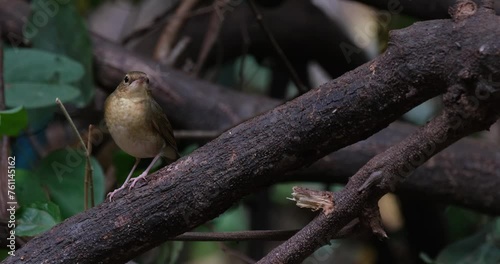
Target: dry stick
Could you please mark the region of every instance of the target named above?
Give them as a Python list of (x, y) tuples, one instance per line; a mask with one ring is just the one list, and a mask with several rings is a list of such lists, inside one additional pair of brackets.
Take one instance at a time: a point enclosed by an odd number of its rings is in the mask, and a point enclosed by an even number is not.
[[(345, 188), (334, 195), (335, 205), (332, 213), (323, 212), (289, 240), (273, 250), (257, 263), (299, 263), (336, 234), (349, 219), (364, 216), (361, 220), (370, 227), (375, 234), (384, 237), (385, 233), (380, 224), (380, 216), (378, 212), (377, 201), (387, 192), (394, 191), (397, 185), (415, 170), (419, 166), (443, 149), (460, 139), (472, 133), (486, 129), (497, 120), (494, 98), (487, 101), (483, 101), (476, 107), (473, 102), (452, 102), (449, 98), (447, 106), (442, 114), (414, 133), (405, 140), (373, 158), (351, 178)], [(379, 173), (383, 176), (374, 183), (366, 184), (366, 181), (373, 181), (373, 175)], [(453, 90), (450, 94), (459, 94), (467, 89), (461, 87)], [(464, 116), (464, 109), (473, 110)], [(475, 95), (472, 91), (463, 96)]]
[(306, 93), (309, 89), (303, 85), (293, 67), (274, 37), (272, 33), (263, 20), (262, 16), (259, 11), (253, 0), (248, 0), (250, 7), (256, 18), (256, 19), (268, 38), (274, 48), (285, 65), (290, 75), (300, 94)]
[(186, 1), (181, 1), (177, 9), (176, 8), (175, 17), (178, 19), (171, 20), (169, 24), (168, 22), (165, 26), (156, 45), (154, 55), (154, 59), (162, 63), (165, 63), (175, 40), (176, 40), (179, 31), (189, 15), (189, 11), (198, 3), (198, 0), (184, 0)]
[[(173, 20), (178, 18), (174, 15), (169, 17), (163, 22), (162, 19), (168, 16), (170, 9), (166, 10), (166, 11), (154, 18), (150, 24), (143, 27), (134, 31), (126, 36), (121, 40), (121, 44), (124, 45), (128, 44), (132, 40), (139, 38), (151, 32), (155, 29), (157, 25), (161, 25), (161, 23), (169, 23), (172, 19)], [(210, 6), (208, 7), (202, 7), (193, 11), (189, 13), (188, 18), (207, 13), (211, 12), (214, 9)]]
[[(60, 107), (63, 113), (70, 124), (75, 133), (79, 139), (81, 145), (85, 151), (86, 163), (86, 168), (85, 175), (89, 174), (87, 173), (92, 173), (93, 169), (91, 164), (90, 161), (90, 157), (89, 152), (84, 141), (75, 125), (60, 99), (56, 97), (56, 102)], [(85, 202), (84, 200), (85, 209), (87, 209), (88, 204), (88, 199), (87, 195), (88, 191), (86, 188), (87, 187), (86, 180), (87, 182), (87, 177), (85, 177), (84, 182), (84, 196)]]
[(167, 240), (182, 241), (251, 241), (255, 240), (260, 241), (282, 241), (286, 240), (300, 230), (252, 230), (250, 231), (222, 232), (187, 232), (178, 236), (170, 238)]
[(221, 133), (220, 131), (212, 130), (174, 130), (174, 135), (176, 139), (186, 139), (207, 140), (211, 140), (219, 136)]
[[(189, 232), (167, 239), (171, 241), (283, 241), (288, 239), (298, 232), (300, 230), (252, 230), (250, 231), (220, 232)], [(344, 238), (349, 235), (359, 233), (360, 229), (359, 220), (355, 219), (341, 229), (334, 238), (337, 239)]]
[(187, 47), (190, 42), (191, 41), (189, 37), (185, 36), (181, 38), (174, 47), (171, 52), (167, 57), (165, 63), (165, 65), (171, 66), (175, 64), (175, 63), (179, 57), (184, 51)]
[(222, 25), (224, 18), (224, 12), (219, 12), (219, 8), (225, 11), (224, 6), (229, 3), (225, 0), (222, 0), (222, 4), (218, 4), (220, 0), (215, 0), (213, 4), (214, 10), (210, 18), (210, 22), (209, 22), (207, 31), (205, 35), (204, 39), (196, 65), (193, 72), (193, 75), (196, 76), (198, 75), (205, 62), (208, 55), (215, 43), (219, 35), (220, 29)]
[[(90, 197), (90, 207), (94, 207), (95, 205), (94, 195), (93, 174), (93, 169), (89, 161), (86, 164), (85, 180), (87, 184), (88, 183), (88, 193), (86, 189), (85, 194), (89, 193)], [(88, 130), (87, 151), (87, 157), (91, 158), (90, 157), (92, 152), (92, 132), (93, 126), (94, 125), (90, 124)], [(87, 189), (87, 185), (85, 186)]]

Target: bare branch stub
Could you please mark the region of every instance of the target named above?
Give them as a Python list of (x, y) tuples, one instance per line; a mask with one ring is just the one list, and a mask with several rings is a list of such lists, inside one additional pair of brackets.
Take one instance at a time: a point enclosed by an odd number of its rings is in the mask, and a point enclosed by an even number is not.
[(360, 218), (360, 222), (365, 225), (369, 227), (372, 232), (380, 239), (385, 239), (388, 237), (383, 227), (382, 222), (382, 221), (379, 209), (377, 202), (371, 201), (371, 203), (368, 203), (366, 207), (361, 211)]
[(455, 22), (458, 21), (465, 19), (473, 15), (474, 15), (478, 8), (477, 4), (473, 1), (469, 0), (459, 0), (456, 5), (449, 8), (449, 13), (452, 17)]
[(301, 208), (308, 208), (314, 211), (318, 211), (316, 210), (322, 209), (325, 214), (330, 214), (334, 209), (334, 198), (333, 193), (326, 191), (320, 191), (294, 186), (292, 194), (293, 198), (287, 198), (296, 202), (297, 206)]

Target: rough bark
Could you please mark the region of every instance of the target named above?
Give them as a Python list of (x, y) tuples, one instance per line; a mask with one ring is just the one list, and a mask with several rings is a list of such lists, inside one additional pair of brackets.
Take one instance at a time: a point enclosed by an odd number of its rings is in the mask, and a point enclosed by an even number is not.
[[(500, 99), (500, 90), (498, 82), (500, 75), (496, 70), (490, 71), (488, 68), (493, 57), (499, 57), (498, 50), (491, 54), (489, 49), (498, 38), (488, 34), (486, 38), (475, 51), (476, 55), (472, 59), (470, 52), (465, 65), (466, 70), (459, 71), (455, 81), (450, 83), (448, 90), (444, 97), (445, 108), (442, 114), (431, 121), (423, 127), (401, 142), (373, 158), (351, 178), (343, 190), (335, 194), (332, 202), (335, 206), (332, 212), (325, 211), (317, 217), (286, 242), (272, 250), (268, 255), (259, 261), (259, 263), (299, 263), (312, 253), (320, 246), (325, 244), (345, 225), (353, 219), (359, 217), (361, 221), (372, 228), (373, 233), (382, 238), (387, 237), (382, 227), (377, 203), (381, 196), (390, 191), (394, 191), (398, 184), (414, 171), (416, 167), (420, 166), (438, 152), (466, 135), (488, 128), (499, 118), (500, 110), (498, 103)], [(472, 29), (478, 29), (486, 18), (498, 26), (500, 22), (499, 17), (495, 16), (493, 10), (488, 8), (478, 8), (472, 1), (462, 1), (453, 12), (454, 26), (452, 31), (456, 32), (458, 27), (463, 34), (465, 28), (472, 25), (470, 35), (474, 34)], [(429, 24), (423, 23), (407, 29), (415, 29)], [(484, 60), (483, 53), (494, 55), (489, 59)], [(433, 24), (442, 30), (444, 27), (437, 26), (435, 20)], [(417, 33), (414, 37), (424, 37)]]
[[(500, 215), (500, 159), (500, 148), (496, 145), (489, 145), (476, 139), (464, 138), (432, 157), (432, 159), (419, 167), (397, 189), (397, 194), (420, 200), (430, 200), (444, 204), (449, 203), (466, 207), (488, 214)], [(407, 124), (395, 123), (386, 128), (368, 139), (357, 143), (335, 152), (319, 160), (309, 167), (289, 173), (284, 180), (289, 181), (318, 181), (330, 183), (335, 182), (345, 182), (373, 157), (401, 141), (415, 131), (417, 127)]]
[[(500, 20), (491, 13), (483, 10), (472, 17), (458, 21), (445, 20), (417, 23), (411, 27), (393, 33), (388, 51), (378, 58), (289, 102), (226, 131), (221, 136), (189, 155), (148, 177), (148, 182), (139, 186), (129, 193), (121, 192), (112, 203), (107, 202), (68, 219), (43, 235), (36, 237), (16, 252), (16, 256), (6, 259), (4, 263), (16, 263), (22, 260), (26, 263), (64, 262), (69, 263), (121, 263), (159, 244), (168, 238), (189, 230), (215, 217), (244, 196), (258, 189), (283, 179), (285, 173), (309, 164), (329, 153), (368, 137), (388, 125), (403, 113), (427, 99), (445, 92), (447, 87), (459, 84), (466, 87), (484, 79), (499, 82), (500, 74), (494, 70), (500, 68), (499, 54)], [(371, 167), (360, 171), (348, 184), (345, 191), (335, 195), (337, 206), (331, 216), (320, 215), (314, 222), (277, 250), (282, 254), (267, 262), (293, 263), (300, 261), (344, 225), (358, 215), (369, 198), (373, 200), (388, 190), (391, 182), (382, 184), (380, 189), (359, 193), (355, 191), (369, 175)], [(419, 144), (449, 131), (450, 121), (444, 116), (390, 151), (390, 156), (382, 156), (384, 164), (393, 164), (395, 169), (404, 162), (400, 151)], [(498, 107), (493, 109), (489, 103), (487, 109), (469, 109), (478, 123), (467, 124), (465, 129), (441, 142), (435, 147), (437, 151), (468, 133), (485, 128), (498, 116)], [(455, 89), (448, 101), (461, 100), (460, 89)], [(498, 105), (498, 86), (493, 86), (493, 101)], [(370, 162), (368, 166), (375, 166), (378, 162)]]

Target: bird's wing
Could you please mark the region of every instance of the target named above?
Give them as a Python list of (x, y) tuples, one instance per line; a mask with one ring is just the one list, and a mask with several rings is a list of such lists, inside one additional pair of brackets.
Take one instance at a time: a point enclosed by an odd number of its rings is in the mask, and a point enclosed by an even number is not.
[(163, 110), (152, 97), (150, 101), (151, 112), (153, 113), (151, 117), (152, 122), (152, 126), (161, 136), (164, 140), (166, 145), (165, 148), (165, 156), (169, 159), (176, 160), (179, 156), (177, 148), (175, 139), (173, 133), (173, 129)]

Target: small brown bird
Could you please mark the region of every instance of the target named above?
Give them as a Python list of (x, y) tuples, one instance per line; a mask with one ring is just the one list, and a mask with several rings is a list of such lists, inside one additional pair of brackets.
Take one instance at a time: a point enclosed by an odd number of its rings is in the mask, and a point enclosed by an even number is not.
[(179, 158), (171, 124), (162, 109), (154, 99), (151, 94), (149, 86), (149, 78), (145, 73), (137, 71), (132, 71), (127, 74), (112, 94), (109, 95), (105, 102), (104, 114), (105, 122), (112, 137), (118, 146), (124, 151), (130, 155), (135, 157), (136, 161), (124, 183), (121, 187), (108, 194), (110, 201), (115, 193), (125, 187), (138, 164), (141, 158), (155, 157), (145, 171), (132, 181), (129, 190), (134, 187), (137, 181), (144, 178), (155, 163), (162, 156), (171, 162)]

